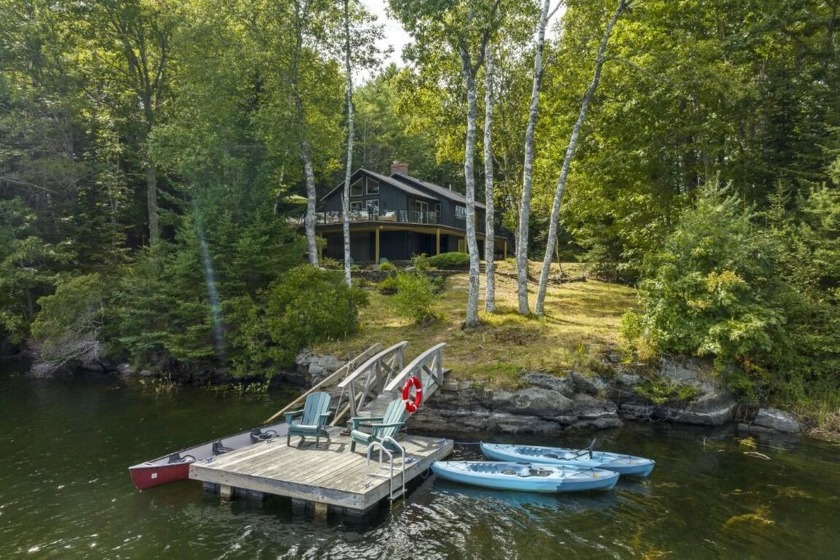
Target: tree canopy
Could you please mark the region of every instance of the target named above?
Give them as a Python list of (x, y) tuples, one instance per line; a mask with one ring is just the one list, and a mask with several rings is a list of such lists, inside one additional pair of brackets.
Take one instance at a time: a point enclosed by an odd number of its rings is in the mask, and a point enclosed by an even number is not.
[[(346, 163), (387, 174), (394, 161), (407, 163), (413, 174), (465, 194), (471, 208), (491, 183), (494, 233), (520, 242), (522, 265), (543, 258), (546, 282), (553, 253), (586, 262), (594, 278), (638, 284), (644, 310), (627, 318), (626, 333), (643, 350), (708, 355), (740, 372), (731, 383), (762, 398), (834, 383), (840, 358), (840, 99), (839, 0), (634, 0), (509, 1), (391, 0), (388, 6), (412, 37), (402, 67), (377, 68), (377, 26), (360, 2), (160, 0), (0, 0), (0, 338), (6, 348), (30, 343), (57, 364), (74, 352), (106, 356), (161, 370), (225, 370), (245, 375), (269, 374), (310, 338), (351, 332), (364, 297), (331, 275), (298, 268), (302, 263), (318, 264), (314, 201), (347, 175)], [(471, 265), (466, 327), (478, 324), (478, 245), (466, 235)], [(333, 316), (304, 302), (311, 289), (331, 294), (320, 302), (348, 313)], [(293, 329), (292, 304), (305, 313), (311, 325)], [(524, 314), (534, 277), (522, 267)], [(367, 82), (349, 81), (360, 67), (374, 70)], [(299, 232), (294, 220), (307, 211), (307, 228)], [(540, 308), (537, 313), (559, 317), (564, 309)], [(548, 22), (542, 45), (538, 33), (541, 16)], [(486, 53), (492, 53), (492, 73), (486, 74)], [(289, 329), (288, 338), (264, 330)]]

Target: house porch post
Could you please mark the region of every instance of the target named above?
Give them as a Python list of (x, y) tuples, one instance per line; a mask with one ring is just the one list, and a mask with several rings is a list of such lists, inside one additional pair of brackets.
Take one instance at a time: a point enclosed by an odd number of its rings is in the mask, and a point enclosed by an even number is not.
[(378, 226), (375, 230), (375, 264), (379, 265), (380, 261), (380, 232), (381, 226)]

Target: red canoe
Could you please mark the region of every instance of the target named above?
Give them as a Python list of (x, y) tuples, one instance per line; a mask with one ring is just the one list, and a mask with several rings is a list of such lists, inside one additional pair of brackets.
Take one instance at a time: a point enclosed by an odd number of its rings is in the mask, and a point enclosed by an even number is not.
[(280, 423), (253, 429), (191, 447), (148, 461), (129, 467), (129, 471), (134, 484), (140, 491), (169, 483), (187, 479), (189, 474), (189, 465), (194, 462), (207, 461), (218, 455), (247, 446), (260, 444), (286, 435), (288, 429), (285, 421)]

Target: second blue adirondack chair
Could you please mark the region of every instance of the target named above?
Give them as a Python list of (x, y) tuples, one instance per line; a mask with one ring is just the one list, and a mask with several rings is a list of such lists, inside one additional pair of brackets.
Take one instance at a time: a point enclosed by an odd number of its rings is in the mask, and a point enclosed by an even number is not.
[[(330, 413), (329, 408), (331, 396), (325, 392), (315, 392), (307, 396), (303, 409), (286, 413), (285, 416), (288, 426), (287, 445), (290, 445), (291, 435), (301, 436), (300, 444), (308, 436), (315, 436), (317, 448), (320, 443), (320, 436), (325, 436), (329, 444), (330, 437), (325, 428)], [(293, 421), (297, 418), (297, 422)]]
[[(402, 399), (396, 399), (390, 403), (382, 417), (352, 417), (351, 440), (351, 452), (355, 451), (356, 443), (369, 445), (375, 441), (381, 442), (384, 438), (389, 437), (393, 438), (404, 424), (405, 404)], [(363, 422), (369, 424), (371, 431), (370, 433), (364, 432), (359, 429)], [(393, 447), (387, 443), (383, 443), (387, 447)]]

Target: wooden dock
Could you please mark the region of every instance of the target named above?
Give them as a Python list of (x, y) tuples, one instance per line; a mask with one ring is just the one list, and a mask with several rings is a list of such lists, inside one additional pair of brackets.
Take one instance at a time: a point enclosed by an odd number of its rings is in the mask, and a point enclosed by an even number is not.
[(405, 465), (398, 452), (393, 455), (393, 479), (387, 457), (383, 456), (382, 469), (378, 460), (378, 451), (372, 451), (369, 464), (366, 455), (367, 447), (357, 445), (355, 453), (350, 451), (351, 439), (346, 435), (341, 435), (342, 428), (330, 428), (331, 442), (327, 446), (322, 438), (320, 449), (315, 447), (314, 439), (310, 438), (298, 449), (298, 437), (293, 437), (289, 447), (283, 437), (238, 449), (191, 465), (189, 478), (203, 481), (205, 488), (217, 491), (223, 499), (229, 499), (238, 494), (261, 497), (268, 495), (285, 496), (313, 504), (316, 516), (325, 516), (330, 509), (362, 515), (393, 495), (393, 489), (401, 490), (403, 467), (405, 484), (428, 470), (432, 462), (443, 459), (452, 452), (454, 444), (452, 440), (400, 434), (396, 440), (405, 448)]
[(400, 453), (393, 453), (391, 461), (384, 452), (380, 469), (379, 452), (374, 449), (368, 462), (366, 446), (357, 444), (356, 452), (350, 452), (351, 440), (345, 428), (348, 416), (380, 416), (393, 399), (399, 399), (404, 385), (411, 375), (421, 380), (425, 399), (430, 398), (443, 383), (446, 372), (442, 365), (442, 351), (446, 344), (440, 343), (426, 350), (404, 367), (404, 352), (408, 342), (403, 341), (383, 350), (381, 344), (374, 345), (269, 419), (267, 423), (293, 407), (300, 407), (307, 395), (317, 390), (330, 390), (333, 395), (333, 421), (328, 430), (332, 439), (328, 445), (322, 438), (320, 449), (315, 447), (313, 437), (300, 447), (296, 436), (288, 447), (285, 436), (250, 445), (190, 464), (189, 478), (201, 481), (206, 489), (215, 491), (225, 500), (239, 495), (260, 498), (270, 495), (290, 497), (296, 503), (312, 504), (316, 516), (326, 516), (330, 508), (347, 513), (364, 515), (385, 499), (396, 499), (410, 481), (428, 471), (432, 463), (451, 454), (454, 444), (453, 440), (415, 436), (399, 433), (395, 439), (405, 450), (405, 462)]

